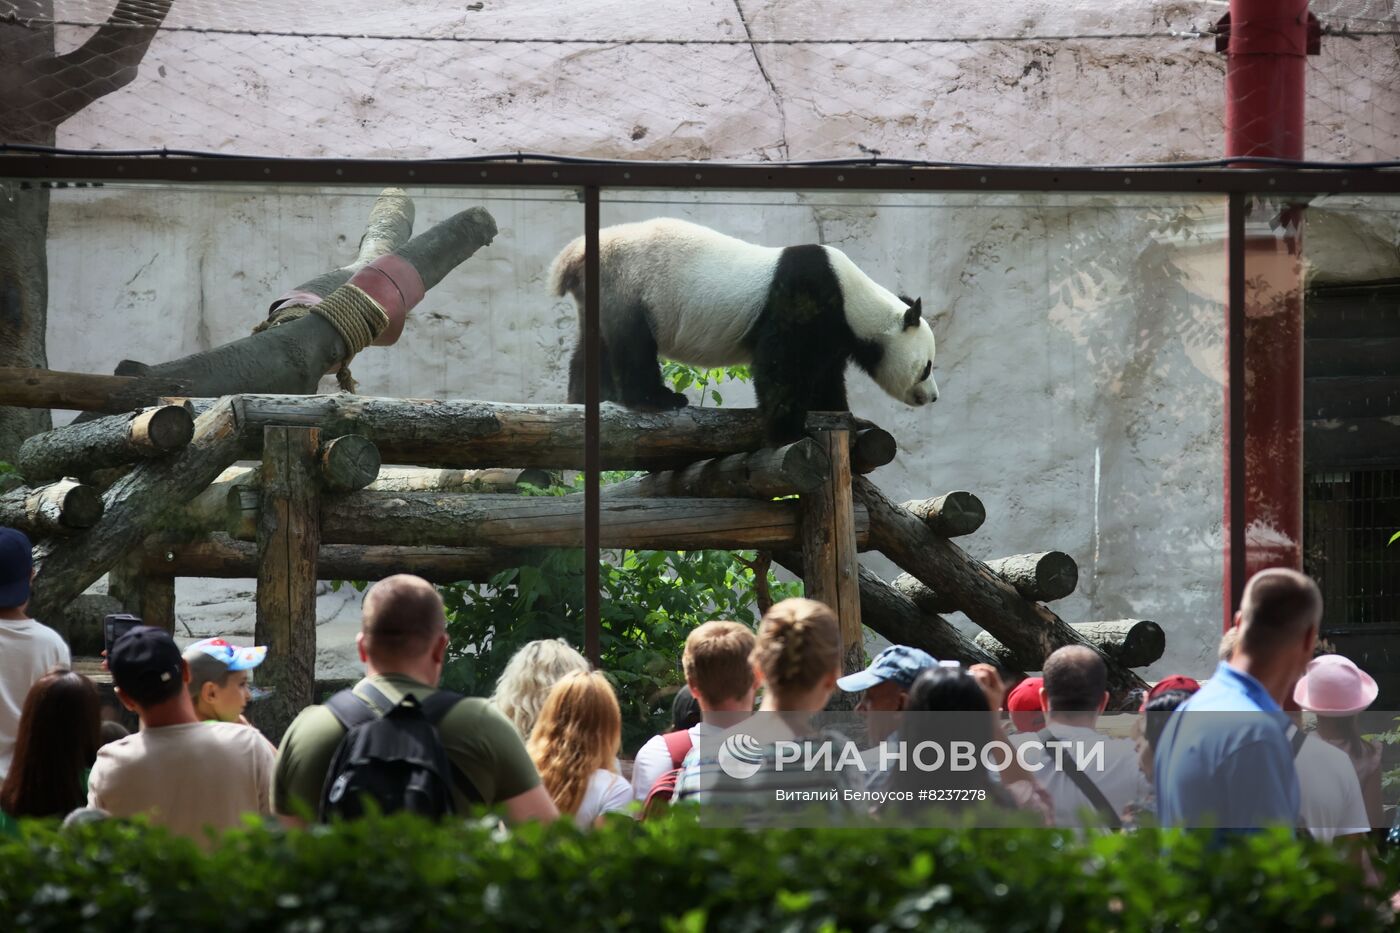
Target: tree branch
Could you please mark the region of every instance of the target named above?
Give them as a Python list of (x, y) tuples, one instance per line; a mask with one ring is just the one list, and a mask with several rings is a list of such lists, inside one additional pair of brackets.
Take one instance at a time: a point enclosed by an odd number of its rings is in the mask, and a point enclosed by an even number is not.
[(77, 113), (96, 100), (125, 86), (135, 79), (139, 66), (169, 11), (173, 0), (119, 0), (108, 20), (83, 45), (71, 52), (39, 64), (40, 74), (53, 110), (49, 116), (55, 126)]

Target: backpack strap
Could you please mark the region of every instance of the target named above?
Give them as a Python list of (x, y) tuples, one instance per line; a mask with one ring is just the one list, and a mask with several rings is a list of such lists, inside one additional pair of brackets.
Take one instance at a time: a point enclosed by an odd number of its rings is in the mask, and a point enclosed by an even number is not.
[(662, 735), (667, 750), (671, 757), (672, 768), (680, 768), (684, 759), (694, 745), (689, 730), (679, 730)]
[[(395, 706), (384, 693), (370, 683), (362, 682), (359, 687), (363, 695), (373, 706), (367, 705), (355, 689), (348, 688), (340, 691), (327, 700), (325, 705), (347, 731), (389, 713)], [(421, 708), (426, 719), (437, 729), (441, 721), (464, 697), (450, 691), (438, 690), (420, 702), (413, 694), (406, 695)], [(470, 780), (447, 756), (453, 782), (464, 798), (473, 803), (485, 803), (485, 798)]]
[(421, 701), (421, 705), (426, 718), (436, 726), (440, 724), (443, 719), (465, 696), (450, 691), (438, 690)]
[[(1069, 769), (1065, 772), (1070, 779), (1112, 829), (1122, 829), (1122, 819), (1116, 812), (1101, 790), (1078, 765), (1077, 761), (1071, 760)], [(1042, 745), (1049, 745), (1052, 741), (1059, 742), (1053, 735), (1047, 726), (1036, 734)]]
[[(375, 719), (378, 713), (364, 702), (352, 689), (348, 688), (339, 691), (327, 700), (325, 705), (332, 713), (340, 724), (346, 731)], [(375, 690), (381, 700), (384, 696)]]

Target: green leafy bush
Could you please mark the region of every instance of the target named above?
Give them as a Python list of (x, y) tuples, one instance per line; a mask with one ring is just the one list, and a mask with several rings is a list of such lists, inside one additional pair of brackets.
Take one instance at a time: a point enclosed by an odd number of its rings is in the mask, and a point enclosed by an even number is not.
[[(754, 553), (709, 551), (680, 552), (627, 550), (609, 553), (600, 568), (602, 631), (601, 635), (602, 669), (615, 682), (623, 714), (623, 748), (632, 752), (641, 742), (669, 726), (670, 698), (682, 680), (679, 661), (686, 635), (702, 622), (719, 617), (756, 625)], [(561, 637), (580, 647), (583, 629), (583, 555), (580, 550), (542, 550), (533, 562), (501, 573), (488, 584), (460, 584), (443, 588), (453, 652), (444, 672), (443, 686), (469, 694), (489, 695), (510, 656), (522, 645), (534, 639)], [(768, 580), (774, 599), (800, 593), (800, 584), (782, 584)]]
[(255, 827), (229, 834), (211, 853), (157, 831), (115, 822), (61, 832), (44, 825), (27, 825), (25, 838), (0, 841), (0, 915), (6, 928), (33, 931), (245, 931), (624, 930), (942, 930), (946, 931), (1373, 930), (1390, 928), (1353, 869), (1334, 850), (1280, 833), (1243, 837), (1215, 850), (1204, 837), (1154, 832), (1086, 837), (1048, 830), (920, 831), (915, 830), (727, 831), (703, 829), (682, 813), (668, 822), (637, 824), (622, 818), (586, 835), (567, 824), (523, 827), (504, 835), (483, 821), (434, 826), (403, 816), (289, 833)]

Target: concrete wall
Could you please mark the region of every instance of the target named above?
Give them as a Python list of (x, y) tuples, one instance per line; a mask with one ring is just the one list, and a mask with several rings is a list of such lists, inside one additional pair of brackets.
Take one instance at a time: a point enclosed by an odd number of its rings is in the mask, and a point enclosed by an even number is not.
[[(875, 477), (898, 500), (969, 488), (987, 503), (988, 524), (963, 545), (979, 558), (1055, 548), (1071, 553), (1081, 565), (1080, 591), (1053, 607), (1066, 619), (1154, 618), (1168, 630), (1168, 655), (1147, 674), (1208, 672), (1219, 627), (1222, 537), (1223, 201), (1196, 197), (749, 195), (633, 193), (605, 204), (604, 222), (679, 215), (769, 245), (818, 240), (840, 246), (880, 282), (923, 298), (939, 341), (940, 402), (922, 411), (903, 408), (853, 369), (852, 407), (896, 433), (900, 457)], [(861, 146), (895, 156), (996, 161), (1100, 162), (1217, 156), (1224, 64), (1201, 39), (810, 46), (727, 44), (686, 46), (420, 43), (259, 38), (171, 32), (158, 38), (138, 81), (64, 126), (60, 145), (164, 145), (297, 155), (434, 156), (513, 149), (638, 158), (813, 158), (857, 155)], [(55, 368), (105, 372), (124, 356), (154, 363), (244, 335), (278, 291), (351, 256), (373, 192), (110, 188), (54, 192), (50, 358)], [(478, 202), (497, 216), (501, 236), (427, 297), (394, 349), (366, 351), (353, 367), (364, 393), (559, 401), (575, 312), (544, 290), (549, 259), (582, 228), (582, 207), (572, 192), (417, 192), (418, 229)], [(1064, 34), (1106, 31), (1102, 3), (939, 4), (936, 22), (907, 4), (883, 2), (837, 13), (806, 0), (753, 3), (649, 2), (644, 22), (622, 0), (579, 7), (528, 0), (451, 15), (427, 1), (395, 5), (402, 31), (446, 35), (700, 38)], [(251, 585), (182, 582), (178, 615), (190, 634), (250, 632)], [(1394, 227), (1340, 210), (1308, 245), (1358, 267), (1357, 238), (1371, 245), (1369, 270), (1394, 265)], [(1210, 22), (1215, 5), (1134, 0), (1115, 9), (1114, 30), (1156, 32)], [(322, 669), (352, 667), (353, 593), (322, 599)], [(174, 24), (242, 26), (240, 9), (186, 12), (176, 5)], [(352, 1), (337, 25), (383, 32), (389, 14)], [(321, 28), (313, 13), (289, 11), (287, 28)]]

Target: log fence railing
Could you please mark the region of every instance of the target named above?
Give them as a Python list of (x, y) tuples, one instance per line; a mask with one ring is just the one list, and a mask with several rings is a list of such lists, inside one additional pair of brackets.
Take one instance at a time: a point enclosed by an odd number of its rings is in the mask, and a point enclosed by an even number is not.
[[(276, 735), (314, 695), (316, 580), (373, 580), (395, 572), (414, 572), (436, 582), (484, 581), (524, 560), (527, 548), (583, 546), (584, 496), (521, 496), (515, 484), (541, 485), (582, 464), (584, 412), (581, 406), (376, 398), (342, 394), (320, 396), (243, 395), (175, 400), (137, 416), (119, 414), (52, 430), (27, 443), (43, 479), (122, 465), (103, 491), (70, 479), (0, 493), (0, 521), (24, 527), (38, 538), (35, 612), (61, 618), (63, 608), (109, 571), (112, 594), (155, 624), (174, 626), (174, 580), (186, 576), (255, 578), (258, 642), (273, 647), (264, 677), (278, 692), (266, 730)], [(840, 618), (845, 670), (863, 666), (862, 624), (895, 642), (919, 646), (940, 658), (1033, 671), (1060, 645), (1087, 644), (1106, 658), (1112, 694), (1120, 704), (1145, 683), (1131, 670), (1160, 658), (1165, 642), (1159, 625), (1138, 619), (1068, 624), (1042, 604), (1073, 593), (1078, 569), (1070, 555), (1050, 550), (982, 562), (951, 541), (975, 533), (987, 515), (979, 498), (966, 490), (897, 505), (864, 475), (895, 457), (894, 437), (847, 414), (813, 413), (807, 438), (778, 448), (765, 447), (761, 419), (753, 409), (698, 409), (644, 414), (606, 403), (601, 409), (600, 448), (603, 468), (647, 471), (603, 491), (599, 514), (600, 542), (606, 548), (765, 550), (804, 580), (807, 594), (831, 604)], [(879, 550), (905, 572), (891, 583), (859, 563), (857, 551)], [(958, 610), (984, 631), (973, 639), (942, 616)], [(149, 412), (163, 413), (159, 440), (151, 441)], [(0, 390), (0, 404), (14, 404), (27, 395)], [(18, 381), (27, 393), (36, 380)]]

